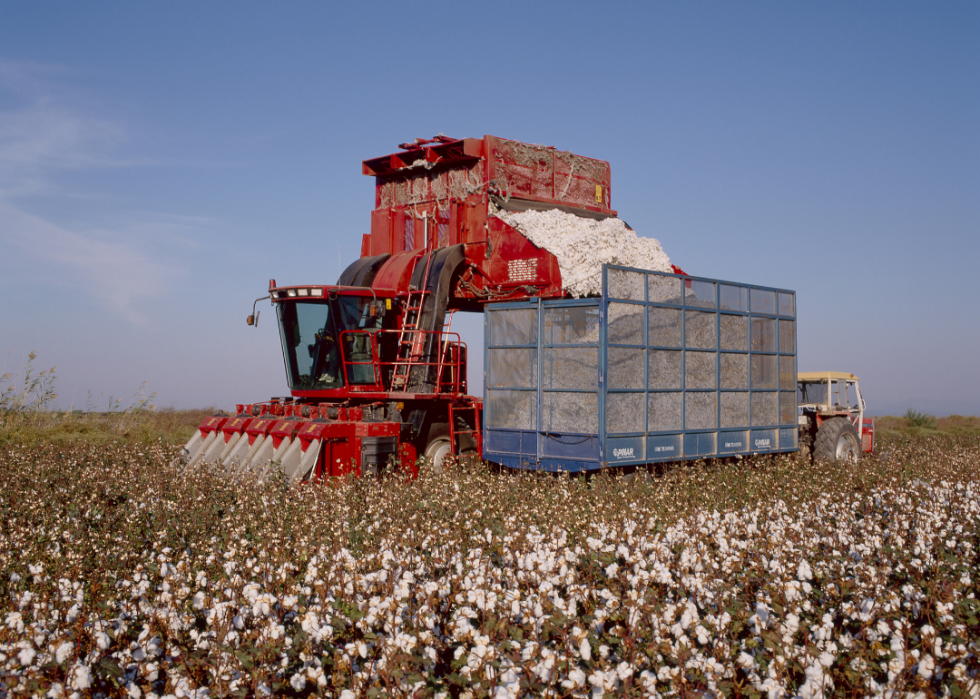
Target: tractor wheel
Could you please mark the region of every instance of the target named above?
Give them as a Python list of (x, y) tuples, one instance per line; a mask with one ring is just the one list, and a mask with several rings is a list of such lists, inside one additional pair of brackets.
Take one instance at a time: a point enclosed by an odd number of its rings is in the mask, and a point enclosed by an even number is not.
[(447, 423), (433, 423), (430, 428), (425, 448), (423, 452), (424, 457), (437, 469), (443, 468), (446, 458), (451, 454), (452, 450), (449, 434), (449, 428)]
[(836, 417), (825, 421), (817, 433), (813, 446), (813, 452), (814, 460), (821, 460), (831, 462), (841, 461), (851, 463), (857, 463), (861, 452), (860, 442), (856, 429), (846, 418)]

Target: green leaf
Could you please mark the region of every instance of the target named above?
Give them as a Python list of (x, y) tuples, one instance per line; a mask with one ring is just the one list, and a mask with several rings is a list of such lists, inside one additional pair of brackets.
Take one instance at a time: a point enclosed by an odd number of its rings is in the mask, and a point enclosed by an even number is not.
[(251, 669), (254, 667), (254, 662), (252, 658), (248, 654), (241, 650), (235, 651), (235, 655), (246, 669)]
[(115, 663), (107, 658), (101, 658), (96, 665), (97, 671), (103, 674), (116, 678), (121, 677), (123, 673), (122, 669)]

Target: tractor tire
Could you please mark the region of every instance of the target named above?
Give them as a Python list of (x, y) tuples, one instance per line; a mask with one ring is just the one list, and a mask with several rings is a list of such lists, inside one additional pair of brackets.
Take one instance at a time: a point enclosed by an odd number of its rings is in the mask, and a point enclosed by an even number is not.
[(430, 427), (425, 447), (422, 454), (432, 465), (435, 469), (442, 469), (446, 464), (446, 458), (452, 454), (452, 446), (449, 434), (449, 427), (447, 423), (433, 423)]
[(861, 453), (861, 446), (857, 431), (847, 419), (842, 417), (837, 417), (826, 420), (818, 431), (813, 444), (813, 456), (815, 461), (857, 463)]

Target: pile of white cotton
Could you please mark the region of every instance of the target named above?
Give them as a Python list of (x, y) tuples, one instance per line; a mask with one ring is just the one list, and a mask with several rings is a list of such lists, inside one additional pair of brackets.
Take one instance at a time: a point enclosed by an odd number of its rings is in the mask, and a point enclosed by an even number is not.
[(518, 230), (537, 246), (554, 254), (558, 261), (564, 289), (574, 297), (601, 295), (601, 265), (606, 263), (664, 272), (672, 272), (670, 261), (657, 239), (640, 237), (619, 218), (610, 218), (599, 221), (585, 218), (555, 209), (547, 211), (497, 212), (498, 217)]

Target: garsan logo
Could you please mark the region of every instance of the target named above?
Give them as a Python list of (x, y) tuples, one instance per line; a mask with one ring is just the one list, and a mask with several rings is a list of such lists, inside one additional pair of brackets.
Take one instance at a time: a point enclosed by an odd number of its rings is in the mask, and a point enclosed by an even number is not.
[(618, 459), (630, 458), (634, 458), (634, 448), (630, 447), (631, 448), (614, 448), (613, 453), (614, 457)]

